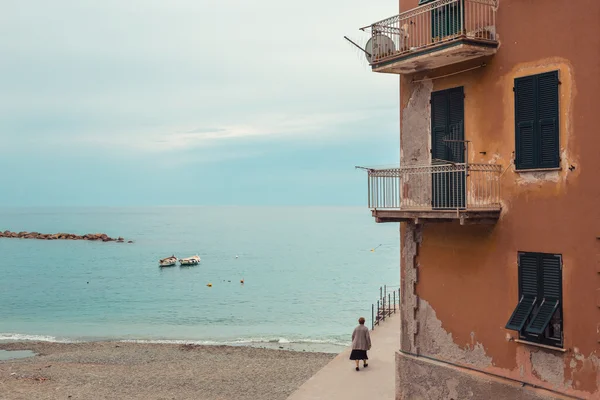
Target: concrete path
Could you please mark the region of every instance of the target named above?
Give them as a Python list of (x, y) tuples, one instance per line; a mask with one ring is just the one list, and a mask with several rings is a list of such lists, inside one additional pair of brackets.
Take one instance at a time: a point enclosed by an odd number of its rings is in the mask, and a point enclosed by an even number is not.
[(359, 372), (355, 371), (355, 363), (349, 360), (350, 348), (345, 350), (307, 381), (290, 396), (287, 400), (331, 400), (335, 399), (352, 400), (376, 399), (381, 400), (395, 400), (395, 352), (400, 348), (400, 318), (398, 312), (371, 331), (372, 348), (369, 352), (369, 365), (367, 369), (361, 367)]

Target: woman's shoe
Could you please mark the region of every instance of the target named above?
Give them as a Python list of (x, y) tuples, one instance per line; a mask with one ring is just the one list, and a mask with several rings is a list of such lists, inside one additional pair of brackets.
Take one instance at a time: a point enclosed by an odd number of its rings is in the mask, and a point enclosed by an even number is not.
[(355, 371), (359, 371), (359, 367), (354, 368), (357, 370)]
[(364, 368), (368, 367), (368, 365), (366, 362), (363, 366)]

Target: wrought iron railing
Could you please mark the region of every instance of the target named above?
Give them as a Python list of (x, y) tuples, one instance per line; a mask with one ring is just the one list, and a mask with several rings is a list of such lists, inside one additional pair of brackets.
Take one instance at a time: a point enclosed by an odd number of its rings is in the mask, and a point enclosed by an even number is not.
[(479, 209), (500, 209), (500, 178), (502, 171), (502, 166), (494, 164), (488, 164), (445, 163), (445, 164), (417, 166), (402, 166), (398, 168), (376, 169), (368, 169), (368, 200), (369, 208), (376, 209), (396, 209), (409, 211)]
[(375, 23), (370, 26), (372, 38), (371, 63), (381, 62), (399, 55), (416, 51), (442, 43), (462, 38), (470, 38), (485, 41), (497, 41), (495, 20), (499, 0), (437, 0)]
[(371, 329), (373, 330), (376, 325), (380, 325), (385, 319), (390, 317), (398, 311), (400, 306), (400, 286), (396, 286), (393, 288), (386, 285), (380, 288), (379, 298), (376, 303), (372, 303), (371, 312)]

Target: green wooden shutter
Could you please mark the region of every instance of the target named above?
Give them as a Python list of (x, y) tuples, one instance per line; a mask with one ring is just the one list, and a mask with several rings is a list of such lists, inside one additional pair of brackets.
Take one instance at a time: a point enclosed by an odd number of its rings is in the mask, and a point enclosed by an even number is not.
[(519, 253), (519, 294), (520, 300), (509, 320), (505, 328), (521, 332), (534, 307), (538, 298), (538, 276), (539, 278), (538, 257), (536, 254), (528, 253)]
[[(448, 140), (464, 140), (464, 87), (459, 87), (448, 90), (449, 100), (449, 109), (448, 126), (449, 124)], [(463, 163), (464, 161), (464, 143), (454, 142), (448, 142), (447, 147), (449, 152), (448, 159), (454, 162)]]
[(514, 95), (515, 99), (516, 148), (516, 158), (515, 163), (517, 169), (527, 169), (536, 168), (537, 159), (536, 155), (537, 147), (535, 137), (535, 125), (537, 105), (537, 101), (535, 79), (534, 75), (515, 79)]
[[(447, 138), (448, 130), (449, 98), (446, 91), (433, 92), (431, 96), (432, 144), (431, 152), (432, 156), (432, 164), (445, 164), (445, 162), (440, 162), (437, 160), (447, 160), (448, 156), (447, 142), (443, 141)], [(432, 176), (432, 208), (448, 208), (447, 191), (448, 193), (446, 174), (438, 170), (434, 169)]]
[(447, 4), (431, 11), (432, 35), (434, 41), (446, 39), (459, 33), (461, 29), (461, 2), (453, 4)]
[(547, 73), (515, 79), (515, 113), (516, 135), (516, 169), (553, 168), (557, 168), (560, 164), (559, 115), (558, 70)]
[(560, 256), (543, 254), (539, 256), (541, 267), (541, 273), (542, 277), (541, 286), (541, 290), (543, 297), (541, 304), (537, 312), (527, 327), (525, 332), (538, 335), (544, 332), (562, 300), (562, 274), (561, 267), (562, 261)]
[[(448, 153), (448, 160), (457, 163), (464, 163), (465, 160), (464, 141), (464, 87), (449, 89), (449, 95), (448, 140), (452, 140), (455, 142), (446, 142)], [(466, 184), (466, 171), (448, 172), (449, 204), (450, 208), (465, 208), (466, 204), (466, 198), (465, 194)]]
[(443, 141), (447, 138), (449, 106), (449, 99), (446, 91), (442, 91), (438, 92), (433, 92), (431, 96), (431, 108), (432, 130), (432, 159), (447, 160), (448, 156), (447, 143)]
[(558, 70), (553, 72), (545, 73), (537, 76), (538, 117), (537, 124), (539, 140), (539, 151), (538, 155), (539, 159), (538, 166), (541, 168), (555, 168), (560, 166), (560, 159), (559, 131), (558, 127), (559, 113)]

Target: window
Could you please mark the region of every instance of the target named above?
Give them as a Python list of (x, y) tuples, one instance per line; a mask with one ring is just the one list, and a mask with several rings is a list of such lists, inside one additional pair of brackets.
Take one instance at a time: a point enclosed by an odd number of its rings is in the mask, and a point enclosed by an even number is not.
[(560, 164), (559, 121), (559, 115), (558, 71), (518, 78), (514, 82), (515, 101), (516, 147), (516, 156), (515, 163), (518, 170), (546, 168), (558, 168)]
[(518, 331), (520, 339), (558, 347), (563, 346), (562, 289), (562, 255), (535, 253), (523, 253), (518, 253), (519, 301), (505, 328)]

